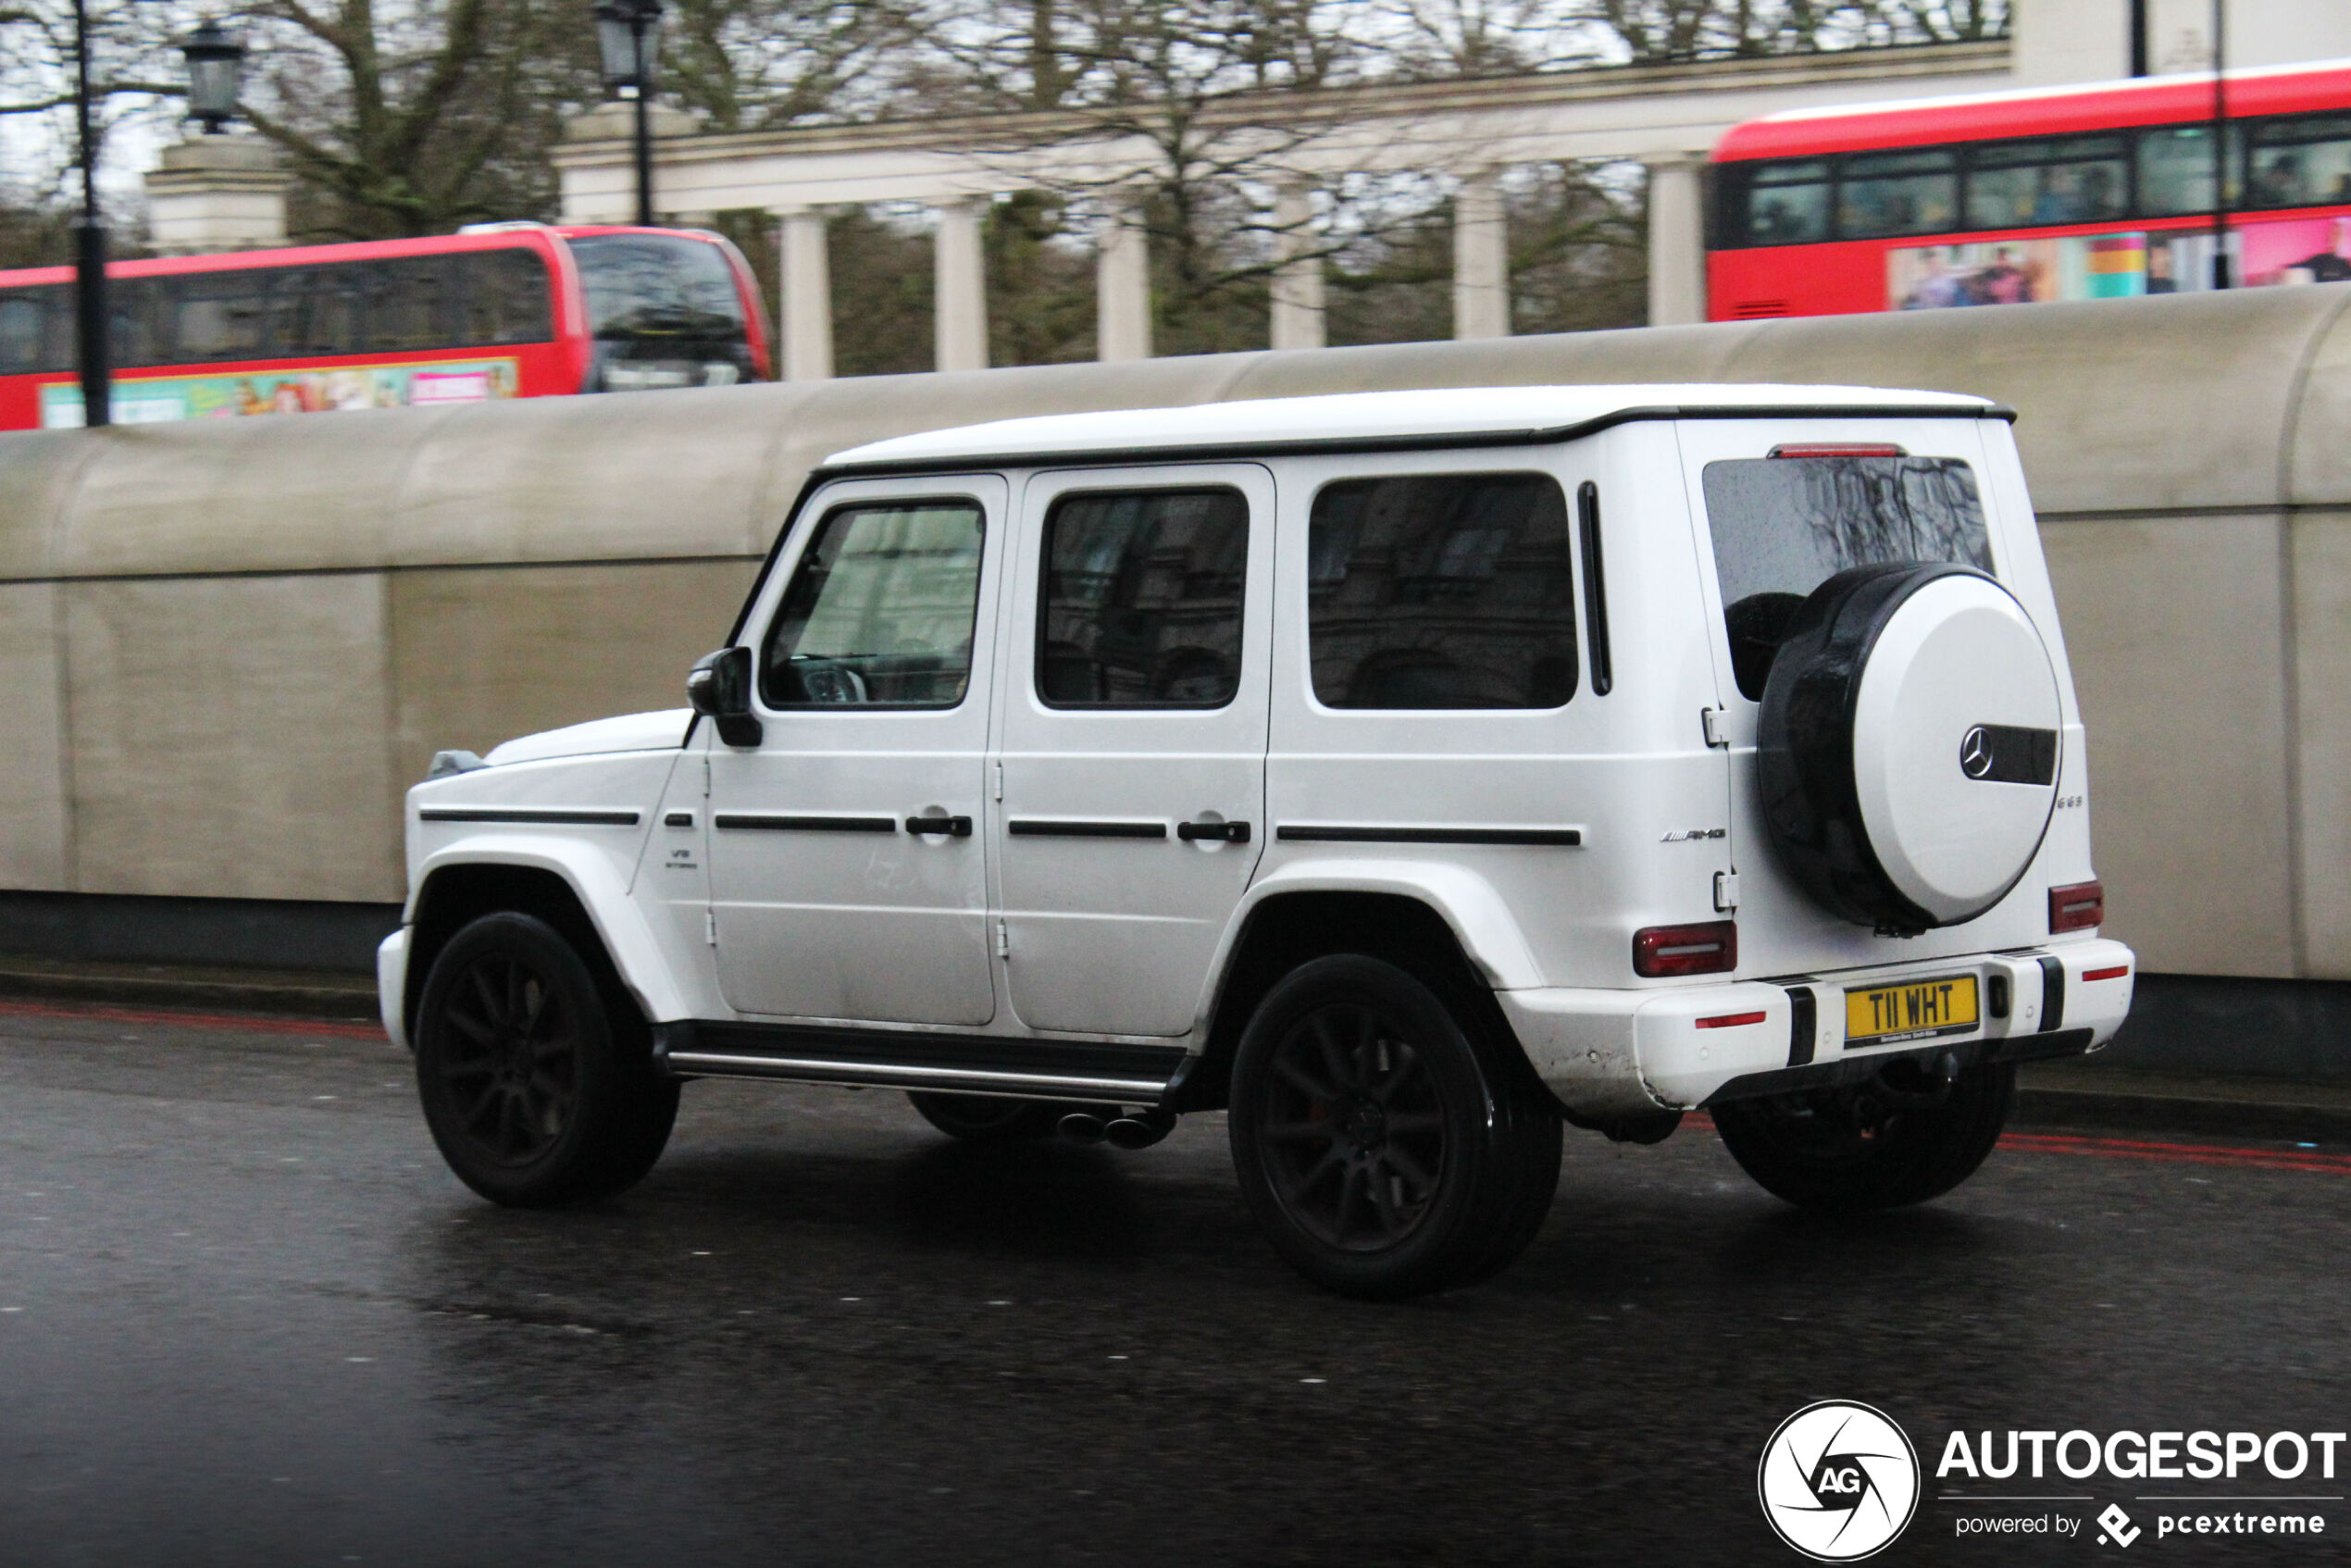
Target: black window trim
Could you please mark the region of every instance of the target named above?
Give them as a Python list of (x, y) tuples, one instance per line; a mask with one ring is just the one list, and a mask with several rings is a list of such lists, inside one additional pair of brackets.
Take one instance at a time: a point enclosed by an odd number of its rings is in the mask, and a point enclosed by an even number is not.
[[(1574, 604), (1581, 581), (1574, 547), (1579, 528), (1565, 484), (1554, 469), (1540, 467), (1498, 467), (1476, 466), (1432, 470), (1416, 467), (1383, 466), (1328, 477), (1317, 483), (1306, 501), (1307, 536), (1311, 550), (1312, 516), (1325, 492), (1336, 485), (1396, 479), (1534, 477), (1549, 480), (1560, 493), (1565, 529), (1563, 542), (1570, 579), (1569, 602)], [(1581, 689), (1590, 661), (1572, 609), (1570, 616), (1570, 639), (1575, 649), (1577, 670), (1564, 700), (1551, 706), (1403, 707), (1335, 707), (1324, 702), (1315, 688), (1312, 671), (1312, 628), (1310, 600), (1300, 604), (1301, 633), (1306, 638), (1305, 694), (1318, 716), (1554, 716), (1568, 711)], [(1411, 450), (1416, 454), (1443, 449), (1424, 438)], [(1311, 593), (1312, 581), (1301, 572), (1301, 594)]]
[[(1039, 526), (1037, 617), (1032, 631), (1030, 692), (1042, 706), (1056, 712), (1134, 714), (1166, 713), (1215, 713), (1231, 708), (1240, 698), (1248, 645), (1248, 575), (1258, 518), (1247, 492), (1239, 484), (1219, 480), (1184, 482), (1178, 475), (1170, 475), (1164, 483), (1128, 485), (1076, 485), (1052, 492)], [(1053, 517), (1071, 500), (1151, 494), (1200, 494), (1219, 492), (1238, 496), (1244, 510), (1244, 542), (1241, 590), (1236, 608), (1240, 634), (1240, 653), (1232, 694), (1213, 702), (1073, 703), (1052, 700), (1044, 693), (1043, 663), (1048, 643), (1046, 620), (1051, 611), (1051, 554)]]
[[(976, 573), (972, 621), (971, 656), (963, 694), (952, 703), (777, 703), (767, 699), (766, 689), (769, 657), (777, 623), (808, 552), (805, 544), (791, 561), (791, 569), (758, 638), (753, 644), (756, 664), (752, 686), (754, 712), (771, 715), (947, 713), (960, 709), (969, 701), (981, 666), (978, 655), (979, 611), (986, 595), (989, 528), (987, 504), (978, 494), (952, 492), (934, 495), (846, 497), (825, 509), (808, 529), (807, 539), (813, 543), (835, 516), (854, 510), (909, 510), (964, 504), (977, 513), (980, 531), (979, 570)], [(799, 531), (800, 513), (807, 498), (804, 494), (790, 525), (781, 530), (773, 564), (780, 565), (783, 549)], [(740, 641), (743, 623), (759, 592), (756, 585), (729, 640), (730, 646)], [(812, 492), (819, 478), (813, 473), (807, 486)]]

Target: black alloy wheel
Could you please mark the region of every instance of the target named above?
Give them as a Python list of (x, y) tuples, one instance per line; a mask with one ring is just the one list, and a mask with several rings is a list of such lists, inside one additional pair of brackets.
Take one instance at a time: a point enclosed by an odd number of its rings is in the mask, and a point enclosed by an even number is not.
[(463, 1132), (481, 1157), (503, 1168), (524, 1167), (540, 1159), (577, 1118), (579, 1096), (579, 1032), (578, 1021), (546, 979), (510, 950), (492, 949), (473, 958), (454, 980), (438, 1022), (448, 1034), (439, 1059), (439, 1074)]
[(1229, 1130), (1243, 1192), (1274, 1247), (1309, 1279), (1345, 1295), (1393, 1299), (1474, 1283), (1504, 1266), (1532, 1239), (1550, 1204), (1560, 1167), (1560, 1116), (1509, 1043), (1470, 1027), (1428, 985), (1398, 966), (1361, 954), (1341, 954), (1309, 962), (1277, 983), (1254, 1014), (1236, 1053)]
[(1348, 1252), (1377, 1252), (1403, 1241), (1425, 1219), (1446, 1165), (1446, 1117), (1437, 1085), (1400, 1022), (1371, 1005), (1333, 1001), (1300, 1017), (1275, 1045), (1261, 1092), (1258, 1137), (1269, 1175), (1295, 1222), (1326, 1245)]
[(436, 957), (422, 994), (414, 1033), (420, 1093), (429, 1130), (454, 1172), (478, 1192), (501, 1203), (534, 1206), (609, 1195), (635, 1183), (658, 1158), (674, 1123), (678, 1088), (652, 1065), (649, 1036), (632, 1003), (609, 975), (602, 976), (551, 926), (529, 915), (500, 913), (480, 917), (461, 929)]
[(1826, 1213), (1856, 1213), (1907, 1206), (1942, 1196), (1970, 1177), (1995, 1148), (2014, 1101), (2015, 1065), (1985, 1064), (1961, 1070), (1947, 1083), (1934, 1082), (1915, 1063), (1897, 1062), (1876, 1078), (1860, 1086), (1728, 1102), (1710, 1108), (1719, 1135), (1736, 1161), (1766, 1190), (1792, 1204)]

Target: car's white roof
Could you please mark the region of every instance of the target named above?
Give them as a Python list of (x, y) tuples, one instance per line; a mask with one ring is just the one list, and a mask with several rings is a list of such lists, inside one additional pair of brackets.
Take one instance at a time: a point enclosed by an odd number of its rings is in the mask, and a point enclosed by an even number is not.
[(1396, 391), (1203, 404), (1177, 407), (1029, 417), (913, 434), (851, 448), (829, 458), (827, 467), (1156, 452), (1190, 447), (1275, 447), (1492, 436), (1518, 440), (1638, 412), (1746, 410), (1810, 413), (1894, 408), (1981, 415), (1996, 406), (1987, 399), (1945, 392), (1842, 386), (1769, 384), (1630, 384)]

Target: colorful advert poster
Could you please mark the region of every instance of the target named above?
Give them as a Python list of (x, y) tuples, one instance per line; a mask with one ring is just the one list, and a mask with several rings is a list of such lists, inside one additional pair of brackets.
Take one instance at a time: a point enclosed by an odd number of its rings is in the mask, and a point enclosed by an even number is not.
[[(204, 375), (117, 379), (113, 388), (113, 419), (119, 424), (288, 413), (311, 413), (404, 406), (429, 406), (510, 398), (518, 394), (517, 361), (500, 358), (479, 361)], [(59, 382), (42, 387), (42, 424), (46, 429), (80, 428), (84, 422), (81, 390), (74, 382)]]
[[(2213, 239), (2208, 232), (2158, 234), (2135, 232), (1896, 248), (1887, 253), (1887, 308), (1909, 309), (2110, 298), (2204, 291), (2211, 286)], [(2321, 218), (2233, 224), (2228, 236), (2233, 269), (2244, 286), (2289, 285), (2351, 279), (2351, 218)]]

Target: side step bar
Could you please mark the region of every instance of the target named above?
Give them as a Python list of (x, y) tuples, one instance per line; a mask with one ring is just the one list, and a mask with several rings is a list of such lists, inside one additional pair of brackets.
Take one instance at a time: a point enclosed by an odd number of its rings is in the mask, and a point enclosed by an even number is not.
[(1173, 1096), (1197, 1060), (1180, 1047), (1044, 1042), (989, 1037), (790, 1026), (687, 1021), (653, 1026), (654, 1058), (663, 1070), (677, 1077), (732, 1077), (996, 1095), (1014, 1098), (1112, 1101), (1156, 1106)]

